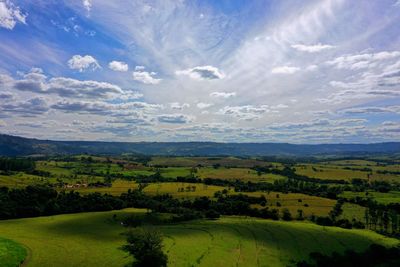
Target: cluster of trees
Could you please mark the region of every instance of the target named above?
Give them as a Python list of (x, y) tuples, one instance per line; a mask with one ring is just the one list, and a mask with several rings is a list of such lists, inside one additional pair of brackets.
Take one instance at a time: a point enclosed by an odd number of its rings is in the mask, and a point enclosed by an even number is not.
[(217, 199), (215, 200), (205, 197), (199, 197), (192, 200), (182, 200), (176, 199), (167, 194), (163, 195), (149, 196), (138, 190), (131, 190), (118, 196), (96, 193), (81, 195), (77, 192), (58, 192), (52, 188), (47, 186), (29, 186), (22, 189), (9, 189), (5, 187), (0, 188), (0, 219), (6, 219), (41, 216), (68, 213), (115, 210), (129, 207), (146, 208), (155, 212), (169, 213), (174, 214), (171, 219), (172, 222), (185, 221), (200, 218), (206, 218), (213, 219), (218, 218), (221, 214), (226, 215), (243, 215), (264, 218), (291, 220), (292, 216), (288, 216), (287, 212), (283, 212), (280, 217), (279, 210), (266, 207), (261, 209), (251, 208), (252, 204), (266, 205), (266, 201), (265, 197), (253, 197), (245, 195), (229, 195), (223, 192), (216, 194)]
[(135, 260), (131, 266), (138, 267), (166, 267), (168, 260), (167, 255), (163, 251), (163, 243), (162, 245), (163, 238), (161, 233), (153, 229), (147, 229), (142, 228), (129, 231), (131, 232), (126, 233), (127, 237), (127, 244), (122, 247), (123, 250), (127, 252), (133, 256)]
[(328, 226), (335, 226), (348, 229), (355, 228), (359, 229), (363, 229), (365, 228), (365, 224), (359, 221), (354, 219), (350, 221), (351, 220), (341, 218), (340, 220), (339, 217), (343, 212), (342, 206), (345, 202), (344, 199), (339, 199), (331, 211), (330, 210), (329, 216), (314, 216), (311, 218), (311, 222), (312, 221), (319, 225)]
[(383, 233), (389, 235), (400, 236), (400, 214), (398, 209), (400, 205), (387, 205), (379, 204), (374, 201), (368, 201), (367, 206), (365, 212), (365, 216), (366, 228)]
[(7, 172), (12, 171), (30, 171), (35, 169), (35, 163), (33, 160), (26, 158), (1, 158), (0, 156), (0, 170)]
[(391, 267), (400, 266), (400, 247), (387, 248), (383, 246), (375, 244), (373, 244), (365, 251), (359, 253), (351, 250), (347, 250), (344, 254), (340, 254), (336, 252), (329, 256), (318, 253), (311, 253), (310, 256), (313, 262), (302, 261), (297, 263), (297, 267), (336, 267), (338, 266), (355, 267), (361, 266), (366, 267), (384, 266)]
[(268, 174), (268, 173), (281, 175), (289, 178), (290, 179), (308, 182), (315, 182), (323, 184), (328, 184), (332, 183), (337, 184), (347, 184), (348, 182), (344, 180), (328, 179), (311, 178), (307, 176), (297, 174), (295, 169), (288, 166), (285, 166), (282, 170), (274, 168), (266, 167), (255, 166), (255, 167), (251, 168), (256, 171), (260, 174), (264, 173)]
[(5, 187), (0, 187), (0, 219), (5, 219), (41, 216), (68, 213), (72, 213), (88, 211), (102, 211), (125, 208), (126, 204), (120, 199), (107, 194), (93, 193), (84, 196), (72, 191), (68, 192), (58, 192), (52, 188), (47, 186), (27, 186), (26, 188), (20, 189), (9, 189)]

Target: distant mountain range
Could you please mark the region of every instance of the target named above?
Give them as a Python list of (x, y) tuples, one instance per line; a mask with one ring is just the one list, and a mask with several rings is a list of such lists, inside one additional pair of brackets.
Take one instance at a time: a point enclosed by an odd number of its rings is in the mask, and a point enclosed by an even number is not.
[(394, 154), (400, 153), (400, 142), (393, 142), (366, 144), (319, 144), (315, 145), (303, 144), (299, 145), (295, 144), (281, 143), (226, 143), (204, 142), (111, 142), (89, 141), (61, 141), (41, 140), (0, 134), (0, 156), (7, 156), (49, 155), (66, 155), (87, 153), (90, 154), (102, 154), (113, 155), (127, 153), (150, 155), (177, 156), (221, 156), (225, 155), (236, 156), (296, 156), (301, 157), (323, 155), (351, 155), (374, 154)]

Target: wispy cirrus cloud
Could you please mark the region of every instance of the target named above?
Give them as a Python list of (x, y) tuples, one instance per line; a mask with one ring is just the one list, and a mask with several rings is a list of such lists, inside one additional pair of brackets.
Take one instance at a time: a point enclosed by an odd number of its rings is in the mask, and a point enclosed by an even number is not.
[(335, 48), (335, 46), (326, 44), (322, 44), (321, 43), (313, 45), (295, 44), (291, 45), (291, 47), (297, 50), (302, 52), (315, 53)]

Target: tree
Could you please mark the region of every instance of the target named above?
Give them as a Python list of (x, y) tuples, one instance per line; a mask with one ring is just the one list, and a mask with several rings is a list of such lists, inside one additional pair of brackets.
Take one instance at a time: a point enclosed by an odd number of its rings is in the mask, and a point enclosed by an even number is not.
[(167, 256), (162, 250), (163, 246), (162, 243), (163, 239), (161, 233), (157, 231), (150, 229), (137, 229), (127, 233), (127, 244), (122, 247), (122, 249), (132, 255), (136, 260), (132, 265), (138, 267), (163, 267), (167, 266)]
[(287, 208), (284, 208), (282, 211), (282, 219), (286, 221), (288, 221), (292, 220), (292, 218), (291, 214)]

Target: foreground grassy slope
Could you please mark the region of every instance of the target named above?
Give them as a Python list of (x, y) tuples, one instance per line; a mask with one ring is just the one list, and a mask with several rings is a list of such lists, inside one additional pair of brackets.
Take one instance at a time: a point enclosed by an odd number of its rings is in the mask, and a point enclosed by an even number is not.
[[(373, 232), (361, 230), (348, 230), (337, 228), (323, 227), (308, 223), (290, 222), (291, 223), (248, 218), (226, 217), (216, 221), (198, 221), (157, 227), (165, 234), (165, 249), (168, 254), (170, 266), (286, 266), (293, 261), (307, 258), (308, 254), (313, 251), (328, 253), (350, 249), (363, 250), (373, 242), (389, 246), (396, 245), (399, 241), (381, 236)], [(122, 266), (131, 260), (119, 247), (124, 243), (124, 237), (120, 234), (127, 230), (111, 219), (112, 215), (116, 214), (118, 218), (134, 213), (143, 213), (143, 210), (127, 209), (120, 211), (74, 214), (4, 221), (0, 221), (0, 236), (12, 239), (23, 244), (31, 250), (31, 256), (26, 266), (97, 266)]]
[(0, 238), (0, 266), (5, 267), (12, 267), (19, 266), (27, 256), (27, 252), (25, 248), (22, 246), (13, 241), (8, 239)]

